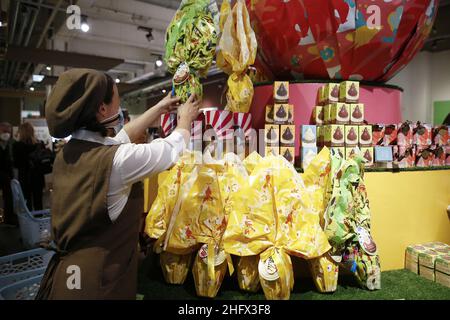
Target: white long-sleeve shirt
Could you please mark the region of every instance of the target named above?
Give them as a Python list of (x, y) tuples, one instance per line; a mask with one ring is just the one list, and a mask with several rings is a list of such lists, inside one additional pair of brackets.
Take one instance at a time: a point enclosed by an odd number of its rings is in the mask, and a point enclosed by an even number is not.
[(72, 138), (82, 140), (98, 143), (105, 145), (120, 145), (114, 157), (112, 167), (107, 198), (107, 203), (109, 216), (112, 222), (116, 221), (126, 204), (133, 184), (149, 176), (166, 170), (175, 164), (181, 154), (186, 148), (189, 142), (190, 134), (188, 131), (180, 129), (175, 130), (170, 136), (164, 139), (157, 139), (147, 144), (132, 144), (125, 130), (121, 130), (114, 138), (107, 137), (103, 137), (98, 133), (81, 129), (72, 134)]

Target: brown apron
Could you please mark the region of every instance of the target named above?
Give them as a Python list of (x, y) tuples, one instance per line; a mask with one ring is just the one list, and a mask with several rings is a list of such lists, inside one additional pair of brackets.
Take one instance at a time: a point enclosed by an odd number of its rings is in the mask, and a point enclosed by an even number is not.
[[(143, 192), (141, 184), (134, 184), (127, 203), (116, 222), (111, 222), (107, 208), (107, 195), (113, 159), (118, 146), (107, 146), (90, 142), (72, 139), (57, 156), (54, 166), (54, 189), (51, 208), (52, 220), (52, 234), (56, 248), (56, 253), (49, 263), (36, 299), (79, 299), (83, 300), (100, 299), (135, 299), (137, 282), (137, 252), (140, 215), (143, 209)], [(80, 288), (74, 288), (70, 285), (73, 274), (73, 265), (79, 272)]]

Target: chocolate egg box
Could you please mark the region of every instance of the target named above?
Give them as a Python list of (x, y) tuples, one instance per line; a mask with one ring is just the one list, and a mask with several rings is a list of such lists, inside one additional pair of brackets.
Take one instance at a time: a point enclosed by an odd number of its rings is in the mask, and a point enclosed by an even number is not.
[(444, 146), (449, 145), (450, 131), (450, 126), (437, 126), (433, 128), (433, 140), (434, 144)]
[(280, 139), (281, 145), (286, 146), (293, 146), (295, 142), (295, 138), (296, 134), (295, 125), (281, 125), (280, 128)]
[(302, 125), (301, 128), (301, 145), (305, 147), (314, 147), (318, 145), (317, 137), (318, 127), (314, 125)]
[(359, 127), (359, 145), (362, 146), (368, 146), (366, 147), (372, 146), (372, 126), (368, 125), (362, 125), (360, 126)]
[(358, 146), (359, 140), (359, 133), (358, 126), (354, 125), (346, 125), (345, 128), (345, 146), (351, 147)]
[(327, 83), (325, 86), (324, 92), (325, 98), (325, 103), (334, 103), (339, 102), (339, 84), (337, 83)]
[(345, 126), (343, 125), (338, 125), (332, 124), (334, 125), (329, 125), (329, 129), (327, 129), (327, 133), (328, 137), (326, 139), (327, 143), (328, 141), (330, 147), (335, 147), (344, 146), (345, 144), (345, 135), (344, 137), (345, 131)]
[(273, 155), (276, 156), (280, 154), (280, 147), (266, 146), (265, 149), (265, 156)]
[(362, 124), (364, 123), (365, 113), (365, 105), (361, 103), (357, 104), (349, 104), (350, 114), (350, 123), (353, 124)]
[(274, 82), (274, 101), (277, 102), (285, 102), (289, 101), (289, 82), (285, 82), (278, 81)]
[(331, 106), (330, 116), (330, 120), (332, 124), (350, 124), (350, 120), (349, 105), (344, 103), (332, 103)]
[(266, 124), (265, 127), (265, 133), (264, 138), (266, 146), (267, 145), (279, 145), (280, 141), (280, 126), (278, 125), (270, 124)]
[(361, 153), (363, 157), (365, 160), (365, 167), (372, 167), (374, 164), (374, 148), (372, 147), (361, 147)]
[(289, 110), (292, 108), (287, 104), (275, 104), (274, 107), (274, 123), (279, 124), (287, 124), (289, 119)]
[(353, 81), (345, 81), (340, 83), (339, 88), (339, 99), (341, 102), (352, 103), (357, 103), (359, 100), (359, 82)]
[(281, 155), (289, 162), (293, 164), (294, 164), (295, 160), (295, 147), (280, 147), (280, 155)]

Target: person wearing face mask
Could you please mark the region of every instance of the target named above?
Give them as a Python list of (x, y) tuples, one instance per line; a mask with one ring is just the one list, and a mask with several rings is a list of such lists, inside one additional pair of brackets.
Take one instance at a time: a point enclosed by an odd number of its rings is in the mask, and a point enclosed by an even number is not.
[(4, 219), (4, 223), (9, 225), (18, 226), (18, 220), (13, 210), (13, 204), (11, 186), (11, 180), (13, 177), (12, 150), (11, 130), (12, 128), (9, 123), (3, 122), (5, 123), (0, 123), (0, 187), (2, 190), (3, 197)]
[[(71, 139), (57, 155), (53, 167), (53, 190), (51, 207), (52, 221), (52, 249), (56, 252), (50, 261), (38, 292), (36, 299), (136, 299), (139, 225), (143, 202), (143, 190), (137, 183), (147, 177), (161, 172), (173, 166), (189, 143), (191, 123), (199, 114), (200, 101), (193, 95), (180, 107), (178, 97), (167, 96), (140, 116), (123, 127), (118, 90), (113, 80), (107, 74), (87, 69), (72, 69), (61, 74), (47, 101), (46, 108), (46, 117), (50, 133), (54, 138), (62, 138), (72, 135)], [(135, 144), (149, 126), (160, 118), (161, 114), (177, 110), (178, 115), (178, 126), (169, 137), (142, 144)]]

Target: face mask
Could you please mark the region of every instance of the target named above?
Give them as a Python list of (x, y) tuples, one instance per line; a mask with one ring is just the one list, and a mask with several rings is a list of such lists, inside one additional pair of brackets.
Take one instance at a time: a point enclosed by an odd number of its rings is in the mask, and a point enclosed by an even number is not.
[[(105, 128), (114, 130), (115, 135), (116, 135), (123, 129), (124, 125), (124, 118), (122, 110), (120, 108), (118, 114), (115, 115), (102, 121), (101, 124), (106, 126), (105, 127)], [(113, 125), (109, 125), (112, 123), (116, 122), (117, 120), (117, 124)]]
[(0, 134), (0, 140), (1, 140), (5, 142), (9, 141), (11, 136), (9, 133), (4, 133)]

